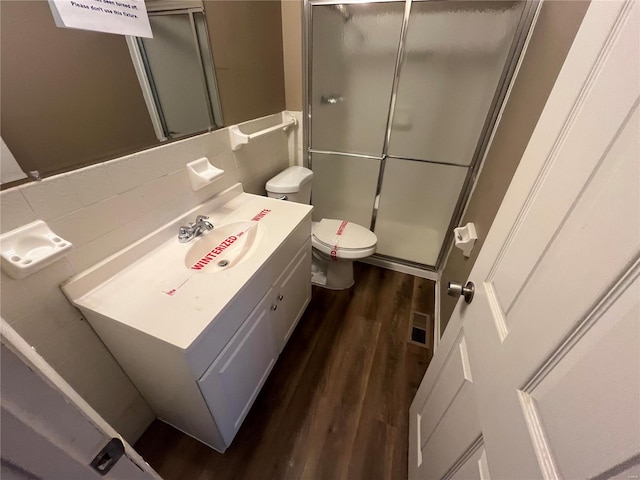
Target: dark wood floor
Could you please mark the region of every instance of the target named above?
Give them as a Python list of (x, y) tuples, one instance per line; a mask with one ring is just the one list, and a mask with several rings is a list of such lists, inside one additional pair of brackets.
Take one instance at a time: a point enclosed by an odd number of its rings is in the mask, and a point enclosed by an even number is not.
[(135, 445), (138, 452), (164, 479), (350, 479), (403, 479), (407, 478), (408, 409), (431, 357), (429, 350), (407, 343), (411, 309), (433, 315), (434, 295), (433, 282), (363, 264), (356, 264), (356, 285), (349, 290), (335, 292), (314, 287), (312, 300), (231, 446), (225, 454), (220, 454), (157, 420), (149, 428)]

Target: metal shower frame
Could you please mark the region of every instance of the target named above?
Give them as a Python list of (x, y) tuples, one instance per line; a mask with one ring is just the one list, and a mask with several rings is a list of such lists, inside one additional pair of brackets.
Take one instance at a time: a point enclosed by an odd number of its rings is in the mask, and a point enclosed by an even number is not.
[[(312, 168), (311, 153), (363, 158), (380, 161), (378, 178), (370, 228), (374, 230), (377, 217), (379, 201), (387, 158), (461, 167), (467, 168), (467, 174), (437, 258), (436, 265), (427, 265), (399, 258), (376, 253), (372, 257), (407, 266), (436, 272), (442, 269), (453, 240), (453, 228), (460, 223), (468, 202), (507, 95), (515, 78), (516, 69), (519, 64), (526, 44), (542, 4), (541, 0), (525, 0), (523, 10), (502, 72), (477, 145), (471, 163), (466, 165), (428, 160), (400, 157), (387, 154), (396, 102), (400, 76), (403, 62), (412, 3), (437, 0), (347, 0), (343, 1), (331, 0), (304, 0), (303, 9), (303, 86), (303, 108), (304, 128), (303, 161), (306, 166)], [(377, 156), (312, 149), (310, 145), (312, 128), (311, 82), (312, 78), (313, 7), (318, 6), (361, 4), (368, 3), (404, 3), (405, 7), (397, 53), (391, 94), (386, 125), (382, 156)]]
[[(208, 131), (221, 128), (223, 124), (222, 110), (220, 102), (218, 86), (211, 49), (209, 43), (203, 44), (198, 34), (198, 28), (202, 29), (205, 36), (209, 40), (209, 35), (204, 6), (199, 1), (194, 2), (185, 2), (184, 7), (178, 7), (174, 5), (168, 5), (172, 8), (148, 11), (148, 16), (159, 16), (186, 15), (189, 21), (196, 55), (198, 60), (200, 79), (206, 99), (207, 114), (209, 121)], [(168, 127), (151, 67), (142, 37), (133, 37), (134, 42), (141, 59), (147, 80), (149, 89), (155, 105), (157, 119), (167, 140), (174, 138)], [(210, 74), (212, 85), (209, 84), (205, 70), (206, 56), (208, 56), (212, 66)], [(205, 20), (200, 27), (196, 25), (195, 15), (201, 15)], [(151, 116), (155, 114), (150, 111)]]

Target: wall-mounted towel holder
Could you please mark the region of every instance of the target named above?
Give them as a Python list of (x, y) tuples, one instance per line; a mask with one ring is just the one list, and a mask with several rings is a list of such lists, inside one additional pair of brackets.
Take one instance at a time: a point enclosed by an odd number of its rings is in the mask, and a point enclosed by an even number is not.
[[(279, 124), (259, 131), (254, 133), (248, 134), (242, 133), (238, 125), (236, 125), (229, 127), (230, 141), (232, 150), (236, 151), (244, 145), (249, 144), (251, 141), (274, 132), (281, 131), (286, 131), (291, 127), (297, 125), (297, 121), (294, 117), (289, 117)], [(284, 118), (289, 115), (283, 114)]]

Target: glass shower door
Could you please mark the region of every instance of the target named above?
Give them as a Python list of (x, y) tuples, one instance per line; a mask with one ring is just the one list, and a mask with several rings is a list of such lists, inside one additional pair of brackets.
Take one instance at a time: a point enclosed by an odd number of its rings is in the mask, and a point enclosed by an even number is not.
[(377, 253), (425, 265), (435, 266), (444, 239), (467, 175), (468, 169), (463, 167), (389, 158), (386, 162), (375, 229), (378, 238)]
[(374, 231), (378, 237), (377, 253), (420, 264), (436, 266), (453, 217), (471, 167), (482, 152), (481, 143), (486, 137), (495, 100), (523, 11), (524, 2), (498, 1), (413, 1), (399, 79), (387, 158), (385, 162)]
[(369, 227), (371, 223), (383, 150), (405, 3), (370, 3), (335, 5), (311, 5), (310, 103), (311, 115), (310, 160), (314, 175), (313, 191), (314, 219), (329, 218), (345, 219)]
[(315, 150), (366, 155), (381, 158), (394, 76), (396, 59), (403, 18), (404, 3), (367, 3), (346, 5), (313, 5), (312, 13), (311, 103), (312, 119), (311, 148)]
[(158, 118), (166, 138), (175, 138), (221, 126), (223, 121), (213, 63), (209, 43), (206, 21), (203, 11), (179, 9), (179, 4), (177, 10), (171, 9), (161, 12), (152, 12), (148, 17), (154, 34), (153, 38), (137, 38), (137, 44), (144, 66), (144, 72), (153, 96)]

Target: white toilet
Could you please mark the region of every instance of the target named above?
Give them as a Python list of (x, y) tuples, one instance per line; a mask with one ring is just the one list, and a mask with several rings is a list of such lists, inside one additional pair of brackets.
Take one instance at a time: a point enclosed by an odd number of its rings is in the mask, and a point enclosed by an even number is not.
[[(323, 219), (318, 222), (313, 222), (312, 231), (313, 262), (312, 267), (312, 283), (325, 288), (337, 290), (349, 288), (354, 284), (353, 269), (353, 261), (367, 257), (375, 253), (377, 238), (375, 234), (366, 228), (348, 221), (332, 219)], [(278, 198), (301, 203), (309, 204), (311, 199), (311, 184), (313, 172), (305, 167), (294, 166), (286, 169), (267, 182), (266, 189), (269, 197)]]

